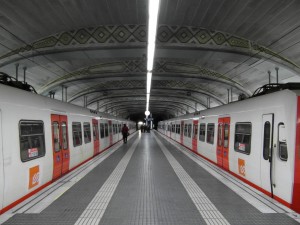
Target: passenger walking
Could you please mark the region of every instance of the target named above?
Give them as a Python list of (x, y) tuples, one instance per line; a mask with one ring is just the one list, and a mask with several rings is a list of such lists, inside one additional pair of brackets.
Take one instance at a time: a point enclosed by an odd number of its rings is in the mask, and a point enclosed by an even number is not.
[(127, 143), (127, 137), (129, 133), (128, 131), (129, 131), (128, 127), (126, 125), (125, 123), (122, 129), (123, 141), (123, 143)]

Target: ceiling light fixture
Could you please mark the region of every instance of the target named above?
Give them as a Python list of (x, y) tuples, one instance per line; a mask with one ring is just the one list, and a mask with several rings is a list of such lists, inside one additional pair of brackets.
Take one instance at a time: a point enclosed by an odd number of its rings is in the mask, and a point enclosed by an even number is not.
[(149, 106), (150, 94), (151, 86), (152, 74), (153, 66), (155, 51), (155, 46), (157, 27), (158, 15), (160, 0), (147, 0), (149, 1), (148, 8), (148, 32), (147, 53), (147, 80), (146, 95), (147, 93), (146, 111), (149, 111)]

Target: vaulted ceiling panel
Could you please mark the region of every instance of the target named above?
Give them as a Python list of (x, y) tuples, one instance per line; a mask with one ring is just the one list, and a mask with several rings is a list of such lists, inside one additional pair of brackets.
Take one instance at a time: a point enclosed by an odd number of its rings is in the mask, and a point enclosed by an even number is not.
[[(70, 103), (83, 106), (86, 98), (88, 107), (126, 117), (144, 113), (146, 101), (146, 73), (148, 2), (144, 0), (84, 0), (11, 0), (2, 2), (0, 9), (0, 70), (15, 77), (17, 67), (19, 72), (19, 78), (22, 82), (24, 70), (26, 75), (26, 81), (35, 87), (39, 94), (48, 96), (50, 91), (57, 99), (61, 100), (63, 91)], [(278, 68), (279, 82), (299, 82), (300, 64), (300, 22), (299, 18), (300, 4), (297, 0), (286, 1), (276, 0), (241, 0), (161, 0), (159, 15), (150, 103), (150, 111), (154, 114), (170, 117), (224, 104), (238, 99), (239, 95), (251, 96), (255, 89), (269, 81), (268, 71), (271, 71), (271, 81), (276, 82), (276, 68)]]

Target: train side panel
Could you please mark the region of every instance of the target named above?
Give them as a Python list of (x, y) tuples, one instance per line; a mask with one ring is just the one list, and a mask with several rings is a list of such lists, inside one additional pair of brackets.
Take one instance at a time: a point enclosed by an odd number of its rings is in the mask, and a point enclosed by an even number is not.
[(300, 212), (300, 151), (299, 153), (300, 145), (300, 97), (298, 96), (297, 112), (296, 129), (295, 148), (295, 158), (294, 162), (295, 164), (293, 170), (294, 168), (294, 183), (292, 201), (292, 207), (295, 211)]
[[(230, 131), (231, 135), (229, 145), (230, 146), (229, 157), (229, 167), (230, 171), (234, 173), (252, 183), (258, 185), (256, 186), (261, 186), (260, 175), (260, 158), (262, 155), (260, 150), (261, 148), (261, 132), (252, 132), (261, 130), (261, 122), (258, 120), (262, 117), (261, 112), (257, 113), (257, 111), (252, 111), (246, 114), (238, 110), (238, 112), (230, 113), (231, 123)], [(252, 133), (251, 134), (251, 145), (248, 153), (247, 146), (244, 147), (243, 144), (239, 144), (236, 140), (236, 126), (241, 125), (239, 124), (243, 124), (251, 126)], [(236, 146), (234, 145), (236, 141)]]
[[(5, 132), (3, 132), (3, 143), (4, 175), (4, 193), (3, 206), (4, 208), (30, 193), (49, 182), (52, 178), (53, 159), (52, 154), (51, 136), (50, 117), (49, 112), (32, 107), (25, 108), (25, 106), (19, 105), (6, 104), (5, 107), (0, 106), (1, 107), (6, 109), (2, 111), (2, 126), (5, 127)], [(34, 159), (35, 154), (34, 147), (31, 152), (24, 152), (27, 159), (22, 161), (20, 151), (20, 135), (19, 127), (20, 121), (42, 121), (44, 128), (45, 149), (47, 149), (44, 156)], [(31, 160), (30, 157), (34, 158)]]
[(0, 109), (0, 214), (3, 207), (3, 196), (4, 180), (4, 173), (3, 156), (3, 147), (2, 138), (3, 134), (2, 125), (2, 117), (1, 106)]
[[(109, 120), (117, 120), (116, 118), (107, 114), (98, 112), (69, 104), (6, 86), (0, 85), (0, 214), (8, 210), (51, 183), (55, 179), (94, 156), (94, 149), (93, 121), (98, 120), (98, 125), (102, 124), (102, 134), (100, 138), (100, 149), (104, 150), (118, 140), (117, 135), (115, 140), (112, 140), (112, 134), (108, 125)], [(61, 163), (62, 157), (70, 158), (70, 165), (68, 160)], [(132, 127), (134, 125), (129, 121), (124, 121)], [(73, 139), (75, 132), (77, 135), (77, 140)], [(54, 172), (54, 161), (57, 166)], [(66, 122), (68, 125), (68, 130), (66, 133)], [(66, 146), (66, 138), (68, 141), (68, 146)], [(81, 139), (81, 143), (75, 142)], [(58, 151), (64, 151), (60, 155)], [(66, 150), (69, 147), (70, 152)]]
[[(198, 138), (197, 136), (198, 144), (198, 148), (197, 152), (201, 155), (210, 160), (216, 163), (217, 163), (216, 154), (217, 133), (217, 116), (205, 116), (205, 115), (199, 119)], [(210, 126), (210, 129), (213, 125), (213, 134), (214, 132), (213, 139), (211, 135), (207, 133), (207, 126)], [(202, 129), (205, 128), (205, 135), (203, 135), (201, 140), (199, 140), (200, 134), (200, 130)], [(210, 135), (210, 137), (207, 136)]]
[[(296, 95), (284, 93), (280, 95), (270, 96), (264, 96), (264, 98), (257, 99), (253, 106), (253, 109), (246, 112), (239, 110), (231, 113), (231, 133), (230, 144), (231, 148), (230, 155), (230, 170), (234, 173), (261, 188), (265, 192), (270, 195), (272, 191), (274, 195), (288, 203), (291, 203), (293, 180), (293, 172), (291, 168), (293, 168), (294, 156), (295, 125), (296, 117)], [(236, 124), (239, 123), (251, 123), (251, 147), (250, 154), (245, 154), (242, 152), (236, 150), (235, 142)], [(282, 159), (278, 146), (279, 144), (279, 135), (278, 130), (282, 124), (286, 128), (281, 131), (285, 133), (288, 152), (288, 159), (286, 160)], [(272, 159), (270, 159), (266, 156), (264, 156), (264, 139), (265, 135), (264, 131), (264, 127), (268, 122), (273, 128), (270, 143), (270, 154), (272, 154)], [(266, 123), (264, 118), (268, 118), (270, 119)], [(272, 177), (270, 177), (270, 173), (272, 173)], [(272, 188), (271, 185), (271, 178), (272, 180)]]
[[(91, 130), (92, 126), (92, 118), (87, 116), (81, 115), (69, 115), (68, 118), (69, 135), (70, 151), (70, 170), (86, 160), (92, 157), (94, 152), (94, 146), (93, 146)], [(81, 129), (81, 144), (78, 143), (78, 141), (73, 139), (74, 135), (73, 133), (76, 125), (80, 125)], [(88, 131), (88, 126), (89, 128), (89, 134), (87, 133)]]
[(181, 133), (180, 126), (180, 122), (181, 121), (177, 120), (175, 122), (175, 140), (180, 143), (180, 131)]
[[(199, 115), (198, 128), (198, 143), (197, 152), (204, 157), (217, 164), (217, 145), (219, 129), (224, 137), (222, 128), (218, 129), (220, 118), (227, 118), (230, 120), (228, 162), (226, 169), (221, 160), (220, 166), (234, 174), (251, 185), (271, 196), (273, 192), (274, 198), (287, 206), (291, 208), (294, 188), (296, 189), (299, 182), (297, 174), (294, 179), (295, 167), (295, 160), (297, 112), (297, 101), (300, 92), (295, 91), (286, 90), (274, 93), (202, 111), (196, 114), (185, 115), (181, 117), (161, 122), (160, 126), (172, 123), (178, 120), (183, 121), (183, 126), (180, 128), (184, 130), (183, 143), (187, 148), (192, 149), (191, 140), (189, 133), (189, 125), (194, 117)], [(214, 134), (213, 143), (208, 133), (208, 125), (214, 125)], [(248, 150), (244, 140), (250, 138), (251, 141)], [(298, 183), (294, 187), (294, 181)], [(239, 140), (242, 136), (243, 140)], [(296, 201), (293, 200), (295, 206)]]
[(100, 152), (106, 149), (109, 145), (109, 143), (108, 122), (106, 119), (102, 119), (101, 121), (100, 119), (100, 126), (99, 124), (100, 130)]
[[(294, 95), (283, 99), (284, 105), (279, 112), (281, 116), (275, 117), (274, 122), (274, 136), (273, 143), (274, 147), (273, 154), (273, 187), (274, 195), (278, 196), (289, 203), (291, 203), (292, 199), (292, 195), (294, 180), (295, 156), (296, 132), (297, 110), (297, 97), (298, 96)], [(282, 149), (287, 149), (287, 154), (285, 158), (285, 153)]]
[(183, 137), (184, 135), (183, 145), (184, 145), (190, 149), (192, 149), (192, 126), (193, 120), (191, 119), (186, 119), (188, 120), (184, 120), (184, 127), (183, 129), (184, 133)]

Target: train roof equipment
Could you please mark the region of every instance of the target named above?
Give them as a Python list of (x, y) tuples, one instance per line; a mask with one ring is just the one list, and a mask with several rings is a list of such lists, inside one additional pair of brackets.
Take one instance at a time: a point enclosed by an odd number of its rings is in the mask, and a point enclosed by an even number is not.
[(255, 90), (255, 91), (251, 97), (255, 97), (271, 93), (279, 91), (286, 89), (293, 90), (300, 90), (300, 83), (296, 83), (290, 82), (292, 83), (283, 83), (285, 84), (279, 83), (272, 83), (264, 85)]
[(0, 72), (0, 84), (2, 84), (16, 88), (24, 90), (30, 92), (34, 93), (38, 94), (37, 93), (33, 86), (30, 85), (26, 82), (19, 81), (15, 78), (3, 72)]

